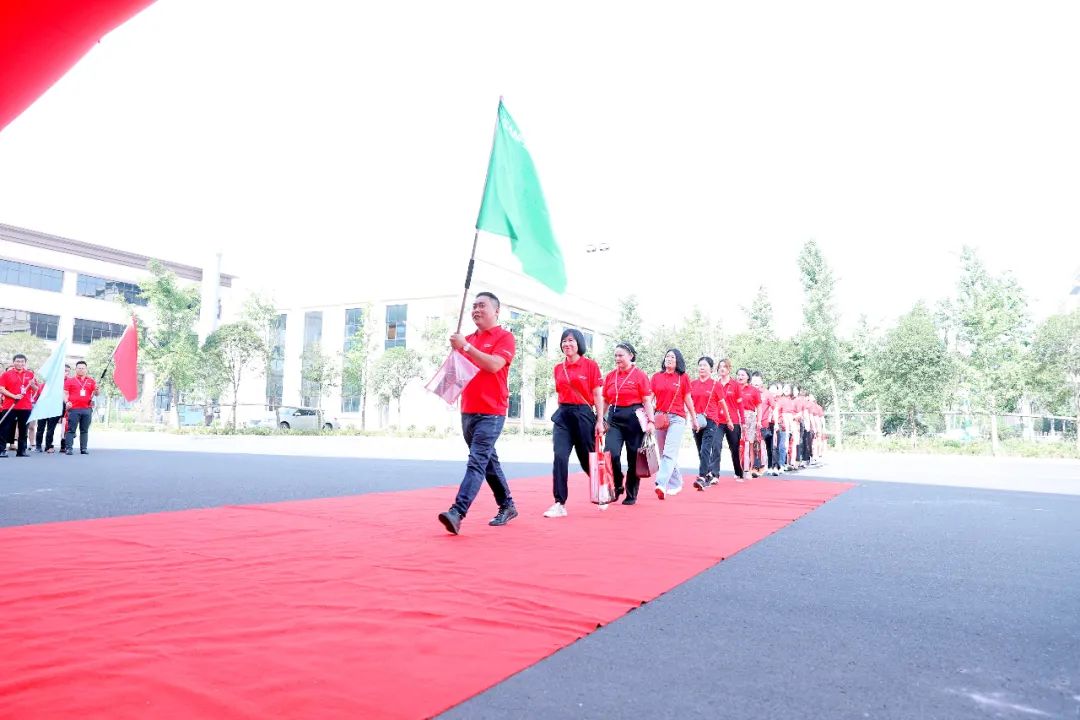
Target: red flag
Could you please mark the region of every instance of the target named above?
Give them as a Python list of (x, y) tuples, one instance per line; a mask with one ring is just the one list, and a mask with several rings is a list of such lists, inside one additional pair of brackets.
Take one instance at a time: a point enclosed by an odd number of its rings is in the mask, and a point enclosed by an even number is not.
[(123, 23), (150, 4), (153, 0), (16, 0), (0, 3), (0, 89), (0, 130), (7, 125), (63, 75), (106, 34)]
[(138, 339), (134, 316), (131, 323), (124, 332), (113, 354), (114, 370), (114, 383), (128, 402), (135, 400), (138, 394), (137, 389), (137, 373)]

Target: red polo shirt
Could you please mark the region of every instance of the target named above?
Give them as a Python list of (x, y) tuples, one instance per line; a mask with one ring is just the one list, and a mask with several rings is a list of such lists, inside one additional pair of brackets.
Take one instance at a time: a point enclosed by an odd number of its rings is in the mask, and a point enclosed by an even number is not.
[(515, 354), (516, 346), (513, 334), (498, 325), (483, 331), (478, 331), (466, 337), (467, 342), (478, 350), (487, 354), (504, 358), (506, 362), (498, 372), (492, 372), (481, 369), (462, 391), (461, 412), (467, 414), (479, 414), (506, 415), (509, 400), (508, 377), (510, 366)]
[(807, 409), (808, 405), (808, 401), (806, 397), (800, 395), (794, 399), (794, 413), (795, 413), (801, 416), (803, 412)]
[(623, 372), (616, 368), (605, 377), (603, 394), (606, 404), (620, 407), (625, 407), (644, 403), (644, 397), (652, 395), (651, 385), (648, 376), (639, 368), (634, 366), (627, 372)]
[(745, 413), (757, 411), (762, 399), (760, 390), (749, 384), (741, 387), (740, 394), (740, 414), (745, 422)]
[(718, 404), (713, 392), (717, 385), (717, 381), (711, 378), (707, 380), (696, 379), (690, 382), (692, 399), (696, 413), (705, 414), (707, 418), (714, 419), (712, 415), (715, 411), (714, 405)]
[(773, 423), (773, 410), (777, 407), (776, 398), (766, 390), (761, 390), (761, 410), (759, 418), (760, 426), (764, 428)]
[(735, 424), (741, 424), (743, 419), (742, 414), (742, 409), (740, 401), (740, 391), (739, 386), (736, 380), (729, 377), (727, 384), (718, 383), (718, 393), (721, 393), (727, 405), (731, 420)]
[(594, 390), (603, 384), (602, 376), (598, 364), (588, 357), (580, 356), (576, 363), (562, 362), (555, 366), (554, 371), (555, 386), (560, 405), (580, 405), (584, 404), (592, 405), (594, 401)]
[(23, 394), (23, 399), (16, 401), (5, 395), (0, 395), (0, 409), (5, 410), (13, 406), (15, 410), (32, 410), (32, 401), (29, 387), (34, 377), (33, 371), (26, 369), (19, 371), (13, 368), (4, 372), (0, 377), (0, 385), (13, 394)]
[(656, 373), (652, 376), (650, 384), (655, 398), (655, 410), (685, 417), (685, 396), (691, 392), (690, 382), (685, 373), (669, 373), (662, 371)]
[(64, 388), (68, 395), (68, 400), (71, 404), (71, 409), (88, 409), (91, 405), (96, 388), (96, 381), (88, 375), (82, 378), (76, 376), (64, 379)]

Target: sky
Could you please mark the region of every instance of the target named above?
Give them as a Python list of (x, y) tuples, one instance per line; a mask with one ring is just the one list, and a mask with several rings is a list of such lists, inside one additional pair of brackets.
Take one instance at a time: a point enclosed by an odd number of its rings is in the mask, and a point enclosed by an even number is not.
[[(0, 222), (198, 265), (221, 250), (225, 269), (290, 305), (384, 296), (403, 281), (460, 284), (483, 187), (498, 97), (503, 96), (535, 160), (574, 289), (613, 298), (638, 293), (647, 324), (673, 321), (698, 305), (736, 331), (759, 285), (767, 287), (782, 335), (800, 329), (802, 292), (795, 259), (808, 238), (816, 240), (836, 274), (841, 327), (849, 331), (863, 312), (882, 328), (921, 299), (931, 303), (953, 292), (962, 245), (976, 246), (992, 272), (1012, 271), (1027, 291), (1036, 319), (1060, 309), (1080, 261), (1080, 4), (1073, 2), (740, 3), (424, 2), (375, 3), (253, 0), (161, 0), (107, 37), (32, 107), (0, 133)], [(478, 256), (506, 263), (504, 239), (483, 236)], [(606, 254), (585, 253), (597, 243), (608, 243)]]

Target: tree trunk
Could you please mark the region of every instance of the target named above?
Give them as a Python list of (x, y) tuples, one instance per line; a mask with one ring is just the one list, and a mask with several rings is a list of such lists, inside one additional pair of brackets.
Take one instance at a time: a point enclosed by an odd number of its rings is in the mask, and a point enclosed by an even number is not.
[(360, 400), (361, 414), (361, 431), (366, 431), (366, 394), (361, 394)]
[(403, 423), (401, 407), (401, 396), (399, 395), (396, 400), (397, 413), (399, 430), (404, 428)]
[(883, 437), (883, 427), (881, 405), (879, 400), (875, 400), (875, 436), (877, 441), (881, 441)]
[(915, 410), (916, 409), (912, 408), (909, 411), (909, 420), (911, 427), (911, 447), (916, 449), (917, 437), (917, 430)]
[(238, 392), (239, 382), (237, 379), (233, 384), (232, 420), (232, 428), (235, 432), (237, 428)]
[(990, 428), (992, 452), (993, 456), (999, 456), (1000, 450), (998, 431), (998, 420), (996, 412), (996, 404), (992, 395), (990, 398)]
[(170, 395), (171, 403), (168, 425), (176, 430), (180, 427), (179, 412), (179, 392), (174, 386), (171, 391)]
[(834, 378), (830, 376), (830, 385), (835, 411), (835, 446), (836, 450), (841, 450), (843, 445), (843, 433), (842, 420), (839, 396), (836, 382)]

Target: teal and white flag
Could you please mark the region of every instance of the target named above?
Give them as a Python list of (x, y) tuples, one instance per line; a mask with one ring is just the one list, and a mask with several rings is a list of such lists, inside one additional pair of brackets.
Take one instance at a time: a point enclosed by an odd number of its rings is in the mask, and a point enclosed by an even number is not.
[(65, 364), (67, 346), (66, 337), (58, 345), (39, 371), (35, 373), (36, 379), (45, 383), (44, 390), (39, 395), (32, 409), (28, 422), (40, 419), (55, 417), (62, 414), (64, 399)]

